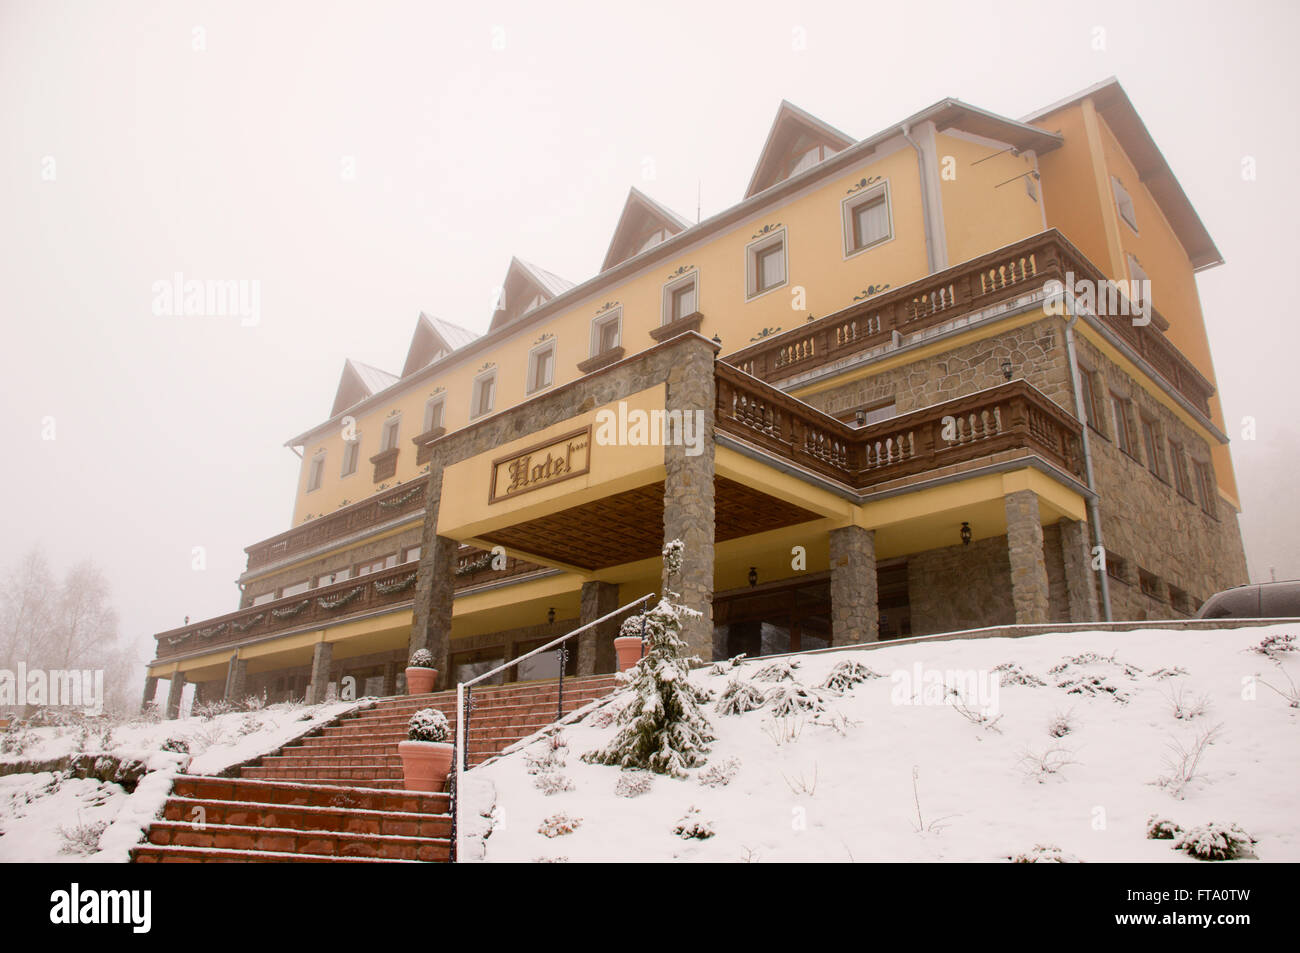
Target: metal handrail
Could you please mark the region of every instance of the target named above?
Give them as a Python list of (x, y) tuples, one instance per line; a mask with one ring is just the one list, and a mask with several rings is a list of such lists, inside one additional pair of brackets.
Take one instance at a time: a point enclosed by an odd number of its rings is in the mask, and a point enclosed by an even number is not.
[[(470, 769), (468, 739), (468, 716), (472, 708), (472, 691), (473, 686), (513, 667), (527, 659), (560, 646), (572, 638), (652, 599), (655, 593), (648, 593), (545, 644), (500, 665), (465, 682), (458, 682), (457, 689), (456, 730), (450, 793), (452, 819), (450, 851), (453, 863), (456, 859), (459, 825), (459, 792), (462, 774)], [(558, 719), (563, 716), (563, 678), (567, 649), (560, 649), (560, 686)]]

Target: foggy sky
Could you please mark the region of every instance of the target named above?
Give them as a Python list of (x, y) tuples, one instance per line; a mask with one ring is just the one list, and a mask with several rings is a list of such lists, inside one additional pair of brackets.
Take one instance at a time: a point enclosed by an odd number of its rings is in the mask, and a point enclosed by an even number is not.
[[(782, 97), (861, 139), (948, 95), (1015, 119), (1113, 74), (1119, 78), (1227, 260), (1199, 281), (1245, 512), (1242, 518), (1252, 579), (1300, 577), (1300, 524), (1294, 504), (1300, 430), (1294, 419), (1298, 332), (1277, 285), (1296, 272), (1298, 206), (1295, 39), (1300, 23), (1295, 4), (1091, 3), (809, 4), (738, 2), (708, 4), (108, 3), (0, 2), (0, 303), (0, 426), (6, 507), (0, 526), (0, 567), (40, 543), (59, 567), (90, 556), (107, 569), (125, 633), (142, 638), (141, 660), (152, 654), (151, 633), (236, 608), (244, 546), (288, 528), (299, 461), (282, 442), (327, 417), (345, 356), (398, 372), (420, 309), (482, 332), (512, 253), (578, 282), (595, 274), (631, 184), (690, 219), (716, 213), (740, 199)], [(151, 286), (174, 276), (261, 281), (261, 321), (153, 315)], [(1257, 440), (1239, 440), (1244, 416), (1256, 417)], [(1257, 180), (1242, 180), (1244, 156), (1256, 161)], [(206, 569), (192, 569), (194, 547), (205, 549)]]

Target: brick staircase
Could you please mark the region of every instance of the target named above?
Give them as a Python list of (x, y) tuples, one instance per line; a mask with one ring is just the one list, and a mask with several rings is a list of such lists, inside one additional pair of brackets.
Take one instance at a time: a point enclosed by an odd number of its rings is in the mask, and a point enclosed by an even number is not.
[[(417, 709), (440, 708), (455, 731), (455, 691), (383, 699), (376, 706), (331, 723), (275, 753), (240, 767), (236, 778), (178, 777), (160, 820), (153, 822), (144, 843), (132, 849), (133, 862), (424, 862), (449, 860), (451, 824), (448, 795), (405, 792), (397, 742), (405, 740), (408, 719)], [(470, 764), (475, 766), (558, 719), (558, 687), (555, 681), (474, 689), (469, 728)], [(566, 715), (613, 690), (614, 675), (565, 679), (563, 711)]]

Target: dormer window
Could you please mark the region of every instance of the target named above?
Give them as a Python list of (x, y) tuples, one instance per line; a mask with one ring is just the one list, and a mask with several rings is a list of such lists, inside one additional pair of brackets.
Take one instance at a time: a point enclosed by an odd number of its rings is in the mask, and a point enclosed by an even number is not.
[(642, 253), (652, 248), (666, 240), (670, 237), (670, 233), (666, 228), (662, 228), (655, 231), (649, 236), (645, 240), (638, 249), (637, 254)]
[(543, 295), (539, 294), (533, 297), (521, 313), (528, 313), (544, 304), (547, 299)]
[(795, 176), (818, 164), (833, 155), (837, 151), (828, 146), (820, 144), (806, 149), (793, 160), (790, 169), (787, 174), (787, 178)]

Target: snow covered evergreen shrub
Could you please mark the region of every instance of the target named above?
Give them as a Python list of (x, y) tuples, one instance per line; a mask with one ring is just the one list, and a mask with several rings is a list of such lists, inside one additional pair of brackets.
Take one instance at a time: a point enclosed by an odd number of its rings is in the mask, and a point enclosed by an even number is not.
[(538, 829), (538, 833), (550, 838), (566, 835), (571, 833), (582, 825), (582, 818), (574, 817), (562, 812), (544, 819)]
[(1117, 667), (1130, 679), (1135, 679), (1137, 675), (1142, 674), (1142, 669), (1134, 665), (1118, 660), (1115, 653), (1108, 657), (1092, 651), (1088, 651), (1075, 656), (1065, 658), (1062, 662), (1050, 669), (1049, 674), (1055, 676), (1063, 673), (1072, 667), (1092, 666), (1105, 664)]
[(1182, 833), (1183, 828), (1174, 821), (1162, 818), (1154, 813), (1147, 818), (1146, 839), (1172, 840)]
[(108, 826), (108, 821), (97, 821), (89, 823), (79, 823), (70, 828), (59, 827), (58, 832), (63, 841), (59, 851), (60, 854), (89, 855), (98, 851), (101, 837)]
[(1070, 694), (1078, 694), (1096, 697), (1101, 696), (1108, 696), (1120, 704), (1126, 704), (1129, 700), (1129, 696), (1103, 676), (1094, 674), (1084, 674), (1058, 681), (1057, 687), (1064, 690)]
[(728, 674), (731, 670), (740, 666), (746, 657), (746, 653), (741, 653), (728, 660), (716, 662), (710, 669), (709, 674), (713, 676), (719, 676)]
[(420, 668), (434, 668), (434, 659), (432, 653), (426, 649), (417, 649), (410, 657), (407, 667)]
[(1081, 863), (1082, 861), (1077, 857), (1064, 851), (1055, 845), (1045, 844), (1038, 844), (1028, 851), (1015, 854), (1009, 858), (1012, 863)]
[(653, 782), (653, 775), (647, 772), (639, 771), (622, 771), (615, 787), (616, 796), (631, 798), (650, 792)]
[(186, 754), (190, 753), (189, 743), (185, 740), (180, 738), (168, 738), (161, 744), (161, 751)]
[(863, 664), (855, 660), (849, 659), (840, 662), (833, 667), (819, 687), (825, 690), (842, 694), (855, 685), (872, 679), (881, 678), (882, 676)]
[(1183, 851), (1200, 860), (1209, 861), (1222, 861), (1255, 856), (1252, 849), (1258, 841), (1234, 823), (1226, 824), (1210, 822), (1190, 829), (1178, 836), (1172, 845), (1174, 849)]
[(408, 738), (413, 741), (436, 742), (446, 742), (450, 733), (447, 719), (440, 710), (432, 708), (427, 708), (418, 711), (413, 714), (408, 723)]
[(778, 718), (800, 714), (820, 712), (824, 710), (824, 703), (818, 690), (808, 688), (796, 682), (782, 682), (769, 692), (767, 698), (773, 717)]
[(795, 680), (795, 672), (801, 663), (797, 660), (776, 659), (755, 673), (754, 679), (758, 681), (777, 682)]
[(1013, 662), (1006, 662), (994, 667), (992, 671), (998, 673), (1001, 686), (1010, 686), (1014, 685), (1030, 687), (1042, 687), (1047, 684), (1044, 680), (1030, 673), (1026, 672), (1017, 664)]
[[(686, 769), (703, 765), (713, 737), (710, 723), (700, 707), (710, 696), (689, 681), (689, 667), (700, 659), (681, 656), (687, 644), (679, 637), (683, 619), (693, 615), (693, 611), (672, 601), (677, 594), (665, 587), (664, 596), (654, 608), (624, 621), (622, 632), (645, 637), (647, 653), (628, 673), (633, 699), (619, 714), (620, 731), (607, 746), (583, 754), (583, 761), (647, 770), (678, 777), (686, 776)], [(665, 546), (663, 552), (670, 583), (681, 566), (682, 542), (676, 539)]]
[(36, 736), (31, 732), (15, 724), (0, 732), (0, 753), (20, 755), (37, 741)]
[(703, 818), (697, 808), (692, 806), (673, 828), (673, 833), (684, 839), (696, 839), (703, 840), (715, 836), (715, 831), (712, 822)]
[(734, 676), (721, 693), (715, 705), (715, 711), (722, 715), (739, 715), (762, 707), (767, 693), (753, 684)]
[(699, 783), (704, 786), (714, 788), (726, 786), (733, 780), (742, 765), (738, 757), (729, 757), (719, 763), (711, 764), (702, 771), (699, 776)]
[(534, 782), (534, 786), (548, 796), (575, 789), (574, 783), (567, 776), (555, 771), (550, 771), (537, 774)]
[(1262, 655), (1274, 661), (1279, 661), (1284, 654), (1300, 651), (1300, 645), (1293, 634), (1274, 634), (1266, 637), (1257, 645), (1251, 647), (1249, 651)]

